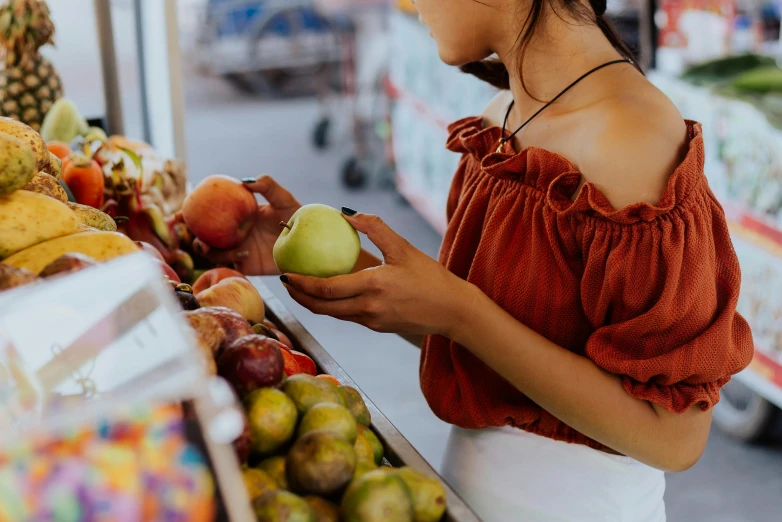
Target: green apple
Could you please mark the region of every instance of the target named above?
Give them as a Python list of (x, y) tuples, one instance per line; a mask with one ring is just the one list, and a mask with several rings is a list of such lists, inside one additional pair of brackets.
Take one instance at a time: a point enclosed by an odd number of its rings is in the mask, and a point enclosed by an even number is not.
[(324, 278), (351, 273), (358, 259), (361, 248), (359, 234), (337, 209), (321, 204), (310, 204), (302, 207), (293, 215), (287, 224), (281, 223), (284, 227), (273, 248), (273, 258), (281, 273), (294, 273)]

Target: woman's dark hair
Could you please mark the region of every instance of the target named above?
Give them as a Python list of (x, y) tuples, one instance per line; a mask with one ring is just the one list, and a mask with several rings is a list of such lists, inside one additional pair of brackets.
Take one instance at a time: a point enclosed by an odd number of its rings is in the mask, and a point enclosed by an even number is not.
[[(591, 9), (587, 7), (579, 0), (531, 0), (530, 8), (518, 40), (520, 54), (519, 64), (523, 58), (527, 46), (531, 40), (543, 18), (546, 3), (550, 1), (560, 4), (563, 10), (574, 19), (596, 24), (615, 49), (624, 57), (630, 59), (638, 70), (642, 72), (632, 52), (623, 41), (605, 15), (607, 7), (607, 0), (589, 0)], [(462, 71), (473, 75), (500, 89), (510, 89), (508, 70), (505, 64), (496, 59), (487, 59), (469, 63), (461, 67)], [(530, 94), (526, 87), (522, 76), (522, 87)], [(559, 13), (555, 8), (554, 13), (560, 17)]]

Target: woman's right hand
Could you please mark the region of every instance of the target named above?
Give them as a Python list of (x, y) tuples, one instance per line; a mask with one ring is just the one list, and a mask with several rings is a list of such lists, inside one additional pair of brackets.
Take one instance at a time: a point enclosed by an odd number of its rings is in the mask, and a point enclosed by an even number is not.
[(279, 272), (273, 259), (273, 247), (282, 230), (280, 222), (288, 222), (301, 205), (287, 190), (276, 182), (272, 177), (265, 175), (257, 179), (249, 178), (242, 180), (248, 190), (261, 195), (267, 202), (259, 206), (256, 215), (254, 224), (248, 236), (238, 248), (230, 250), (221, 250), (213, 249), (196, 239), (199, 248), (211, 262), (224, 265), (235, 264), (235, 269), (247, 275), (277, 275)]

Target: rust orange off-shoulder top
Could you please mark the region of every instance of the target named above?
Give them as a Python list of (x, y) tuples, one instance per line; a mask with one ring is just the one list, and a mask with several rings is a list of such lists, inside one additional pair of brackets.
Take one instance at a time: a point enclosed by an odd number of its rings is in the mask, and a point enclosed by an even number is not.
[[(687, 155), (671, 177), (658, 205), (639, 203), (618, 210), (589, 182), (573, 198), (582, 177), (564, 157), (534, 147), (516, 153), (508, 143), (500, 153), (495, 151), (502, 132), (498, 127), (484, 128), (480, 117), (461, 120), (450, 126), (449, 150), (463, 154), (447, 204), (448, 225), (439, 259), (449, 270), (477, 286), (511, 315), (551, 341), (589, 359), (607, 371), (621, 376), (626, 392), (680, 414), (696, 404), (705, 411), (719, 401), (719, 388), (753, 359), (753, 344), (749, 327), (736, 310), (741, 274), (723, 212), (704, 177), (704, 145), (699, 124), (688, 122), (690, 143)], [(544, 411), (466, 349), (443, 337), (431, 335), (424, 344), (420, 369), (422, 389), (433, 411), (444, 421), (469, 429), (509, 425), (555, 439), (603, 447)]]

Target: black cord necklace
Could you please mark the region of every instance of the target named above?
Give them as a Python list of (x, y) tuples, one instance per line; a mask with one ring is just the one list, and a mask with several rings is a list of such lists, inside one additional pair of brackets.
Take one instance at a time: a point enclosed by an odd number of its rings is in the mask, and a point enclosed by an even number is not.
[(502, 147), (505, 143), (510, 141), (537, 116), (580, 82), (592, 74), (602, 69), (612, 65), (623, 63), (633, 63), (628, 59), (621, 59), (608, 62), (594, 68), (584, 74), (569, 85), (554, 98), (542, 107), (522, 124), (517, 130), (507, 137), (504, 137), (507, 127), (508, 120), (511, 112), (515, 104), (515, 100), (511, 102), (506, 113), (502, 129), (502, 136), (499, 142), (496, 152), (501, 153)]

